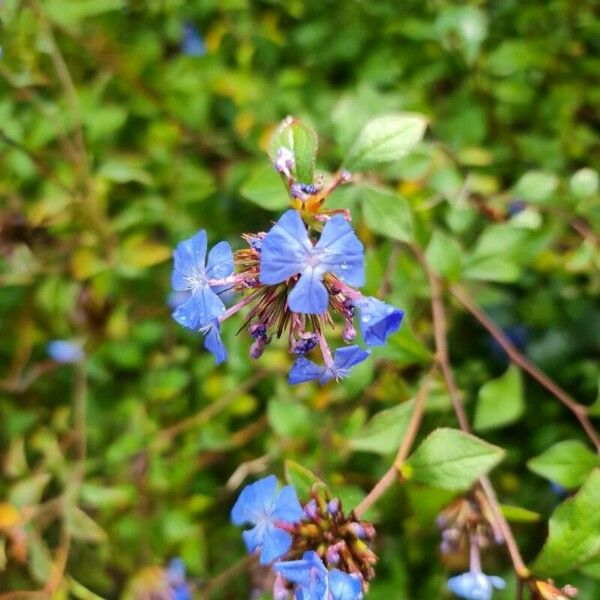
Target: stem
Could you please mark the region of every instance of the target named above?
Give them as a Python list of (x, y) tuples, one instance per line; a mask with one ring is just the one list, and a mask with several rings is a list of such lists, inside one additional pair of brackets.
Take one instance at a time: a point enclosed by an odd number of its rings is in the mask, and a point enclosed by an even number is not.
[(240, 573), (250, 568), (254, 564), (256, 563), (258, 558), (256, 554), (249, 554), (226, 569), (209, 581), (205, 588), (203, 590), (203, 597), (208, 598), (217, 590), (224, 586), (232, 579)]
[[(434, 334), (436, 349), (436, 357), (442, 371), (454, 408), (461, 430), (470, 433), (470, 425), (459, 395), (449, 358), (446, 334), (446, 316), (442, 296), (442, 290), (440, 280), (429, 267), (421, 250), (417, 247), (412, 247), (416, 255), (425, 270), (430, 286), (432, 296), (431, 300)], [(491, 509), (503, 533), (507, 549), (518, 578), (527, 579), (530, 575), (521, 555), (509, 525), (502, 512), (490, 480), (485, 476), (481, 476), (478, 480), (488, 500)]]
[(481, 573), (481, 567), (480, 550), (479, 545), (474, 536), (470, 536), (470, 566), (469, 570), (472, 572)]
[(331, 351), (323, 334), (319, 332), (318, 336), (319, 340), (319, 344), (323, 357), (325, 364), (328, 368), (332, 367), (334, 363)]
[(451, 292), (459, 301), (483, 326), (506, 352), (512, 361), (528, 373), (552, 394), (575, 415), (599, 454), (600, 454), (600, 437), (590, 420), (587, 407), (579, 403), (541, 370), (527, 359), (510, 341), (504, 333), (475, 302), (465, 290), (458, 286), (451, 286)]
[(388, 470), (376, 484), (369, 493), (357, 506), (354, 510), (356, 517), (360, 518), (370, 507), (374, 505), (393, 483), (398, 479), (400, 468), (408, 455), (412, 446), (421, 423), (424, 411), (425, 402), (429, 391), (429, 385), (432, 374), (435, 367), (434, 366), (424, 378), (415, 399), (415, 404), (407, 429), (400, 446), (397, 454), (392, 464)]
[(255, 300), (260, 290), (259, 290), (250, 294), (244, 298), (239, 302), (227, 309), (223, 314), (219, 316), (219, 323), (224, 321)]

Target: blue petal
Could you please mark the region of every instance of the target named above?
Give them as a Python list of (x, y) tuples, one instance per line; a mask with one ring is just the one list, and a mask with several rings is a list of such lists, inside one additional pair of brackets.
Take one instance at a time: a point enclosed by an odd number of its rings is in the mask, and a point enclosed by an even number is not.
[(228, 242), (222, 241), (215, 245), (209, 252), (206, 270), (207, 277), (211, 279), (221, 279), (227, 277), (233, 273), (234, 267), (234, 258), (232, 250)]
[(270, 514), (277, 486), (277, 479), (273, 474), (266, 477), (246, 486), (242, 491), (231, 511), (231, 519), (234, 524), (239, 525), (246, 523), (255, 523), (259, 520), (266, 514)]
[(296, 594), (296, 598), (305, 598), (308, 600), (327, 600), (328, 590), (328, 572), (325, 566), (315, 551), (308, 551), (303, 554), (303, 558), (299, 560), (282, 562), (278, 562), (273, 565), (273, 569), (289, 581), (297, 584), (299, 587)]
[(316, 364), (305, 357), (301, 357), (295, 361), (289, 373), (288, 380), (292, 385), (319, 379), (323, 376), (326, 371), (325, 368)]
[(329, 589), (331, 596), (331, 600), (360, 600), (362, 597), (362, 587), (360, 579), (343, 572), (337, 569), (333, 569), (329, 575)]
[(282, 488), (275, 502), (274, 510), (272, 512), (273, 518), (292, 523), (298, 522), (303, 516), (303, 510), (299, 502), (296, 491), (292, 486), (289, 485)]
[(360, 286), (364, 284), (364, 246), (357, 237), (349, 223), (340, 215), (336, 215), (326, 223), (319, 241), (315, 246), (315, 250), (325, 271), (334, 273), (341, 279), (351, 285)]
[(499, 589), (505, 589), (506, 585), (506, 583), (501, 577), (495, 576), (487, 576), (488, 579), (494, 588)]
[(266, 524), (263, 523), (252, 528), (248, 530), (242, 531), (242, 536), (249, 554), (252, 553), (262, 546), (266, 528)]
[(292, 542), (292, 538), (290, 534), (283, 530), (278, 528), (273, 524), (269, 524), (266, 528), (264, 534), (260, 559), (261, 564), (267, 564), (281, 557), (286, 554), (290, 547)]
[(304, 223), (296, 210), (288, 210), (274, 225), (262, 241), (262, 246), (260, 264), (260, 282), (264, 284), (275, 284), (285, 281), (305, 268), (307, 260), (313, 250)]
[(205, 262), (207, 246), (207, 238), (205, 230), (201, 230), (192, 237), (179, 243), (173, 253), (174, 261), (174, 270), (172, 276), (172, 286), (177, 291), (183, 291), (190, 288), (190, 284), (189, 279), (199, 278), (205, 274)]
[(337, 349), (334, 356), (334, 362), (333, 369), (336, 377), (340, 377), (341, 378), (347, 376), (353, 367), (367, 359), (370, 354), (370, 352), (363, 349), (356, 345)]
[(455, 594), (467, 600), (491, 600), (493, 591), (492, 585), (486, 575), (482, 573), (472, 572), (467, 572), (451, 578), (448, 580), (448, 588)]
[(47, 346), (47, 352), (51, 359), (57, 362), (67, 364), (82, 361), (85, 357), (81, 344), (67, 340), (53, 340)]
[(227, 350), (221, 338), (220, 331), (220, 325), (218, 319), (213, 319), (209, 325), (201, 330), (205, 333), (204, 344), (205, 348), (213, 354), (215, 358), (215, 364), (218, 365), (225, 361), (228, 356)]
[(329, 298), (327, 290), (321, 280), (323, 274), (309, 266), (302, 273), (300, 278), (288, 296), (288, 306), (292, 312), (308, 314), (321, 314), (326, 312)]
[(368, 346), (377, 346), (385, 344), (388, 336), (399, 329), (404, 315), (403, 311), (377, 299), (372, 297), (365, 297), (356, 302), (356, 306), (359, 308), (360, 314), (359, 322), (364, 341)]
[(178, 306), (172, 314), (173, 318), (184, 327), (195, 330), (206, 324), (220, 315), (225, 311), (225, 306), (219, 297), (206, 285), (195, 290), (189, 300)]

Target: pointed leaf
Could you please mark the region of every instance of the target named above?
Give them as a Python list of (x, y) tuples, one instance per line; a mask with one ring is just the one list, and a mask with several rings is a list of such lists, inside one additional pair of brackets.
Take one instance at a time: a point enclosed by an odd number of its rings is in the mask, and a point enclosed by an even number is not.
[(453, 490), (467, 490), (478, 477), (486, 473), (503, 459), (505, 451), (474, 436), (455, 429), (439, 428), (432, 432), (420, 445), (412, 455), (407, 462), (411, 479), (430, 485)]
[(312, 183), (314, 179), (314, 170), (316, 155), (318, 147), (318, 139), (316, 133), (310, 128), (298, 120), (292, 117), (287, 117), (279, 125), (271, 139), (269, 155), (273, 163), (276, 159), (279, 148), (286, 148), (294, 153), (295, 166), (292, 172), (295, 180), (305, 183)]
[(501, 427), (516, 421), (523, 413), (524, 409), (523, 390), (521, 374), (517, 366), (511, 365), (503, 375), (496, 379), (487, 382), (480, 388), (474, 421), (474, 428), (479, 431), (483, 431)]
[(399, 241), (409, 242), (413, 240), (412, 215), (408, 203), (404, 198), (388, 190), (367, 186), (360, 186), (362, 197), (363, 215), (368, 226), (374, 232)]
[(325, 485), (312, 471), (292, 460), (285, 460), (285, 473), (286, 479), (295, 489), (298, 496), (301, 500), (309, 498), (311, 489), (316, 485), (321, 486)]
[(427, 124), (427, 121), (423, 115), (412, 113), (397, 113), (378, 117), (368, 122), (359, 134), (358, 137), (349, 151), (344, 165), (351, 170), (363, 170), (378, 164), (397, 160), (408, 153), (423, 138)]

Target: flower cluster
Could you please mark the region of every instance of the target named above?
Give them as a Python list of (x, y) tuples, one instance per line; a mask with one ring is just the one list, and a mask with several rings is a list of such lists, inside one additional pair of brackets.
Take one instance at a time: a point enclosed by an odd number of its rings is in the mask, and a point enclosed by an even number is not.
[(278, 490), (276, 477), (271, 475), (245, 487), (233, 507), (231, 514), (232, 522), (237, 525), (250, 524), (251, 528), (243, 532), (243, 537), (249, 553), (257, 553), (261, 564), (270, 565), (276, 577), (273, 590), (274, 600), (285, 600), (293, 593), (295, 600), (360, 600), (374, 574), (373, 566), (377, 559), (370, 547), (375, 534), (373, 526), (369, 523), (358, 521), (353, 514), (344, 514), (340, 501), (313, 490), (311, 500), (301, 506), (294, 488), (288, 485)]
[[(252, 340), (250, 355), (258, 359), (272, 339), (287, 335), (289, 352), (296, 358), (289, 375), (291, 385), (313, 380), (322, 384), (347, 376), (352, 368), (369, 357), (369, 351), (353, 343), (357, 335), (355, 319), (367, 347), (384, 345), (389, 335), (398, 330), (403, 319), (403, 311), (376, 298), (362, 295), (358, 289), (365, 281), (364, 248), (352, 228), (348, 211), (323, 211), (322, 206), (328, 195), (339, 185), (351, 181), (350, 174), (342, 170), (327, 188), (321, 183), (300, 183), (293, 180), (294, 154), (281, 147), (273, 164), (287, 183), (293, 208), (284, 213), (273, 225), (269, 231), (242, 235), (248, 246), (234, 253), (227, 242), (220, 242), (207, 253), (207, 236), (204, 229), (175, 248), (172, 285), (179, 298), (172, 317), (182, 326), (204, 334), (204, 345), (215, 357), (217, 365), (227, 359), (227, 350), (221, 338), (221, 323), (245, 307), (249, 308), (245, 326)], [(323, 331), (334, 326), (334, 315), (338, 315), (344, 324), (342, 337), (347, 346), (331, 351)], [(324, 365), (314, 362), (305, 356), (316, 348), (320, 349)], [(240, 293), (242, 298), (227, 309), (225, 294)]]
[(474, 488), (471, 493), (454, 501), (443, 510), (438, 517), (437, 523), (441, 530), (442, 540), (440, 547), (442, 554), (462, 554), (468, 550), (470, 558), (469, 571), (450, 578), (448, 582), (448, 589), (458, 596), (470, 600), (491, 600), (494, 589), (504, 589), (505, 583), (503, 579), (497, 576), (487, 576), (481, 569), (480, 553), (481, 549), (493, 544), (501, 544), (504, 540), (501, 529), (493, 513), (483, 492), (478, 488)]

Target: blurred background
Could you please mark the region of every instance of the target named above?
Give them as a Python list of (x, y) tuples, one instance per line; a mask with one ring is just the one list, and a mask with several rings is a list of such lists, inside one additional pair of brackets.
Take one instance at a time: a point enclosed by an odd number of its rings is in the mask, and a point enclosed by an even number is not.
[[(431, 362), (433, 346), (427, 279), (399, 233), (351, 186), (334, 193), (331, 206), (349, 207), (367, 251), (367, 293), (378, 294), (407, 311), (403, 330), (341, 385), (288, 387), (285, 379), (290, 360), (283, 345), (273, 344), (258, 363), (250, 360), (241, 318), (224, 328), (231, 359), (217, 369), (198, 337), (181, 330), (170, 318), (170, 262), (173, 245), (204, 227), (212, 244), (223, 239), (240, 249), (242, 232), (264, 231), (289, 202), (265, 152), (272, 129), (289, 113), (315, 128), (321, 138), (317, 170), (334, 172), (359, 130), (371, 117), (394, 111), (422, 112), (431, 121), (427, 137), (410, 156), (361, 177), (383, 183), (409, 207), (415, 237), (445, 280), (463, 285), (522, 351), (585, 405), (598, 398), (600, 338), (600, 287), (598, 157), (600, 23), (593, 0), (416, 1), (84, 0), (3, 0), (0, 9), (0, 592), (26, 590), (54, 598), (164, 598), (163, 570), (173, 557), (182, 558), (196, 597), (245, 598), (260, 589), (262, 572), (238, 565), (245, 554), (239, 530), (229, 524), (228, 513), (242, 483), (269, 471), (282, 476), (286, 458), (314, 470), (351, 509), (387, 469), (400, 440), (397, 426), (371, 417), (411, 398), (420, 375)], [(585, 440), (572, 416), (544, 390), (524, 376), (509, 391), (481, 392), (482, 386), (508, 372), (505, 352), (460, 305), (448, 298), (451, 357), (478, 435), (509, 450), (493, 479), (502, 502), (528, 510), (514, 510), (515, 532), (526, 559), (532, 559), (545, 540), (548, 514), (570, 492), (530, 471), (525, 462), (562, 439)], [(444, 599), (447, 574), (466, 568), (466, 557), (439, 557), (435, 516), (453, 495), (409, 482), (392, 490), (367, 516), (378, 522), (378, 574), (368, 598)], [(456, 426), (450, 403), (441, 380), (429, 400), (424, 433), (439, 425)], [(65, 365), (48, 356), (49, 341), (77, 340), (86, 359)], [(599, 562), (569, 576), (585, 600), (597, 597)], [(487, 570), (512, 578), (503, 549), (484, 557)], [(508, 416), (489, 417), (506, 401)], [(515, 597), (510, 587), (497, 598)]]

